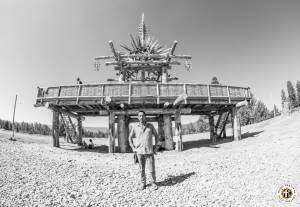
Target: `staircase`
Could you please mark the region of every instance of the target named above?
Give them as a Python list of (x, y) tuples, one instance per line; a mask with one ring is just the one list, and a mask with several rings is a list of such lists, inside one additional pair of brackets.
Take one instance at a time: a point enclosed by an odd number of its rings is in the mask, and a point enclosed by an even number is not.
[(64, 126), (65, 131), (66, 135), (67, 142), (71, 141), (71, 143), (78, 143), (79, 139), (78, 141), (77, 131), (76, 133), (76, 127), (73, 123), (71, 117), (63, 113), (60, 113), (61, 120)]

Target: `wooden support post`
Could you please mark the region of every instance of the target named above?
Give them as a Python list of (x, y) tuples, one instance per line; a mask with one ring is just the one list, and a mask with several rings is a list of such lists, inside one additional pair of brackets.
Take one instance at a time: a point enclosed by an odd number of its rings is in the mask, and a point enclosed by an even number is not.
[(59, 111), (55, 110), (53, 110), (53, 116), (52, 129), (53, 145), (55, 147), (59, 147)]
[[(160, 138), (164, 140), (165, 138), (164, 131), (163, 127), (164, 129), (164, 124), (163, 115), (159, 115), (158, 118), (158, 134)], [(155, 145), (159, 144), (158, 143), (158, 140), (155, 140)]]
[(238, 108), (234, 107), (232, 110), (233, 124), (233, 133), (234, 141), (242, 140), (241, 139), (241, 130), (240, 121), (238, 113)]
[[(223, 139), (226, 139), (226, 126), (225, 127), (223, 132), (222, 135), (221, 135)], [(226, 125), (226, 124), (225, 124)]]
[(109, 124), (108, 141), (109, 153), (114, 153), (115, 151), (114, 149), (115, 145), (115, 141), (114, 137), (115, 133), (115, 128), (114, 124), (115, 120), (115, 114), (111, 112), (109, 114)]
[(218, 130), (221, 119), (222, 119), (223, 113), (222, 113), (220, 114), (219, 114), (217, 122), (215, 126), (215, 133), (218, 139), (217, 133), (218, 135)]
[(211, 115), (209, 115), (209, 119), (210, 131), (210, 139), (212, 143), (216, 142), (215, 130), (214, 121), (214, 117)]
[(129, 144), (128, 135), (129, 131), (128, 124), (128, 117), (124, 115), (119, 115), (118, 118), (118, 146), (120, 147), (120, 151), (123, 153), (127, 152)]
[(220, 137), (225, 138), (226, 138), (226, 126), (227, 122), (230, 112), (228, 112), (226, 116), (225, 120), (221, 129), (219, 137), (222, 138)]
[(165, 145), (164, 146), (166, 150), (171, 150), (175, 149), (173, 147), (173, 139), (172, 128), (172, 124), (171, 115), (169, 114), (164, 114), (163, 117), (164, 125), (163, 129), (164, 128), (165, 141)]
[(141, 81), (144, 82), (145, 80), (145, 70), (141, 70)]
[(177, 139), (176, 142), (176, 147), (177, 151), (183, 151), (182, 133), (181, 116), (180, 112), (178, 109), (175, 113), (175, 135)]
[(77, 119), (77, 123), (78, 121), (77, 126), (78, 136), (77, 134), (78, 138), (78, 144), (77, 142), (78, 146), (81, 146), (82, 144), (82, 133), (83, 135), (82, 128), (82, 118), (81, 117)]
[(168, 73), (166, 68), (164, 67), (162, 67), (162, 83), (167, 83), (168, 81)]

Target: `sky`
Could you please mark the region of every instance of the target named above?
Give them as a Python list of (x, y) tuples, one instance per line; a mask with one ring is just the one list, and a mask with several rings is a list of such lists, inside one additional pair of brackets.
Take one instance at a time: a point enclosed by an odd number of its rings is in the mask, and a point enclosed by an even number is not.
[[(179, 78), (179, 82), (208, 84), (213, 76), (216, 76), (221, 84), (238, 86), (249, 87), (256, 98), (263, 101), (271, 110), (275, 104), (280, 108), (281, 96), (281, 89), (286, 89), (286, 83), (288, 79), (295, 85), (296, 81), (300, 79), (300, 1), (295, 0), (161, 0), (146, 1), (140, 0), (33, 0), (0, 0), (0, 119), (12, 120), (14, 100), (17, 93), (18, 97), (15, 121), (40, 122), (46, 124), (51, 124), (52, 112), (44, 107), (37, 108), (33, 107), (37, 93), (37, 87), (43, 87), (74, 84), (78, 76), (85, 83), (95, 83), (106, 82), (106, 79), (116, 77), (113, 68), (102, 65), (100, 71), (96, 71), (93, 66), (95, 57), (103, 55), (112, 55), (107, 41), (112, 40), (118, 51), (120, 43), (129, 43), (131, 34), (136, 35), (141, 15), (144, 11), (145, 17), (145, 23), (150, 27), (150, 34), (159, 40), (160, 44), (170, 47), (176, 39), (178, 43), (175, 54), (192, 55), (192, 70), (188, 73), (183, 66), (178, 66), (172, 69), (171, 74)], [(108, 125), (106, 118), (88, 118), (83, 122), (84, 126), (104, 126)], [(191, 118), (185, 117), (184, 121), (189, 122)]]

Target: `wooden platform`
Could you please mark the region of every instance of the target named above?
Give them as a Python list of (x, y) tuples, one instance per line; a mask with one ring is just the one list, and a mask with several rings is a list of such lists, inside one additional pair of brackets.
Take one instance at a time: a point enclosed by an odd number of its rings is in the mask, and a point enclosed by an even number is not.
[[(64, 110), (75, 113), (80, 116), (107, 116), (109, 111), (115, 111), (121, 113), (124, 111), (134, 114), (138, 109), (152, 109), (154, 114), (160, 114), (162, 110), (171, 112), (172, 104), (179, 95), (187, 94), (187, 99), (179, 105), (182, 110), (182, 114), (204, 114), (225, 108), (232, 107), (237, 103), (244, 100), (250, 100), (250, 88), (220, 85), (212, 85), (181, 83), (168, 83), (164, 84), (160, 83), (101, 83), (99, 84), (73, 85), (67, 86), (60, 86), (44, 88), (38, 88), (38, 93), (35, 106), (37, 107), (46, 105), (59, 108), (60, 110)], [(170, 105), (168, 108), (168, 102)], [(157, 108), (157, 113), (155, 111)]]

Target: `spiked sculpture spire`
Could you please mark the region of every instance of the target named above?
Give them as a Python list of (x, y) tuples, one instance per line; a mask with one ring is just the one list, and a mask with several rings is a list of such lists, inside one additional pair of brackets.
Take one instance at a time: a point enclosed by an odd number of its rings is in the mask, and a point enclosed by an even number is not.
[[(174, 42), (171, 48), (167, 48), (159, 44), (155, 38), (150, 35), (149, 30), (145, 22), (145, 17), (143, 12), (142, 14), (140, 23), (138, 29), (138, 36), (130, 35), (130, 45), (122, 44), (121, 43), (121, 47), (126, 50), (122, 53), (115, 50), (113, 42), (109, 40), (109, 45), (110, 45), (113, 56), (103, 56), (94, 59), (97, 61), (103, 59), (114, 59), (114, 62), (106, 62), (106, 65), (115, 65), (115, 69), (118, 71), (117, 73), (119, 81), (125, 82), (130, 81), (145, 81), (166, 82), (178, 79), (177, 78), (173, 78), (168, 75), (168, 70), (171, 69), (171, 65), (179, 65), (182, 63), (171, 59), (185, 59), (186, 63), (185, 65), (188, 70), (190, 67), (190, 63), (186, 61), (191, 60), (191, 56), (185, 55), (174, 55), (174, 52), (177, 45), (177, 41)], [(94, 64), (98, 66), (99, 66), (99, 63)]]

